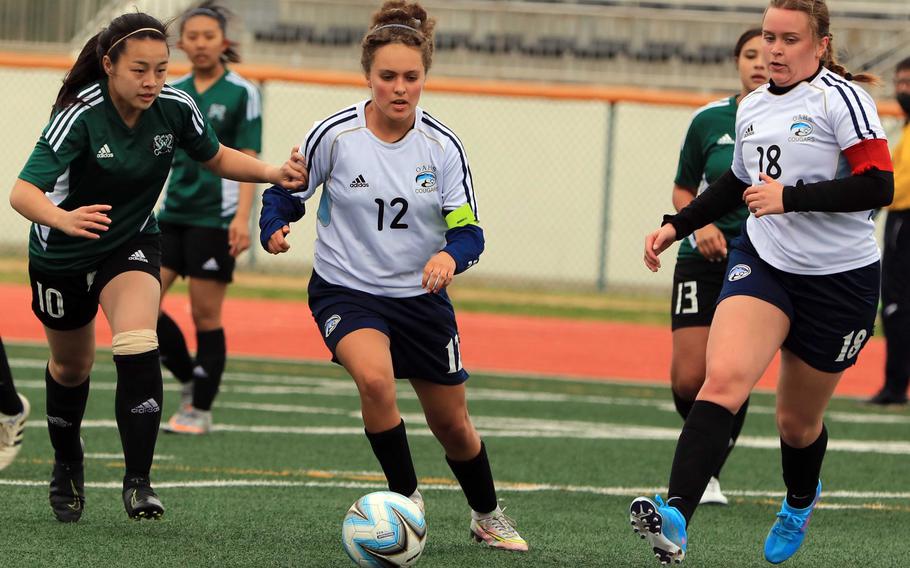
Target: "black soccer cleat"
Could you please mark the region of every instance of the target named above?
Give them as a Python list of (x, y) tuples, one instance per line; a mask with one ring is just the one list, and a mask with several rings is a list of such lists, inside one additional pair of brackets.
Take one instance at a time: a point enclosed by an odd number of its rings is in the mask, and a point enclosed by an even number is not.
[(134, 520), (149, 519), (160, 519), (164, 513), (165, 509), (157, 495), (151, 487), (149, 478), (145, 477), (136, 477), (124, 479), (123, 500), (126, 511), (129, 518)]
[(49, 501), (55, 516), (59, 522), (76, 522), (80, 519), (84, 509), (85, 501), (83, 463), (55, 463), (50, 484)]

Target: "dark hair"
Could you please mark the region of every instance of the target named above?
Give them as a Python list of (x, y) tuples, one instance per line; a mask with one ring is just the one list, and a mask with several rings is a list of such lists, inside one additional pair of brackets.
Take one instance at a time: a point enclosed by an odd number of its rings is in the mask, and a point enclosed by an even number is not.
[(198, 16), (204, 16), (215, 20), (218, 24), (226, 41), (228, 42), (228, 46), (221, 55), (221, 62), (227, 61), (237, 63), (241, 61), (241, 57), (236, 49), (237, 43), (228, 39), (226, 30), (228, 21), (234, 14), (228, 9), (219, 5), (213, 0), (205, 0), (197, 6), (189, 9), (180, 17), (180, 35), (182, 36), (187, 21), (192, 18)]
[(902, 71), (910, 70), (910, 57), (909, 57), (902, 60), (896, 65), (895, 69), (895, 73), (898, 73)]
[(54, 109), (61, 109), (79, 100), (78, 93), (84, 86), (105, 76), (102, 61), (105, 54), (115, 64), (125, 49), (128, 39), (155, 38), (167, 43), (167, 26), (148, 14), (136, 12), (122, 15), (112, 20), (108, 26), (88, 40), (65, 77), (54, 104)]
[(826, 51), (822, 56), (821, 61), (824, 67), (850, 81), (876, 85), (880, 83), (880, 79), (875, 75), (868, 73), (851, 74), (838, 61), (833, 45), (833, 36), (830, 32), (830, 16), (825, 0), (770, 0), (769, 8), (800, 11), (808, 15), (810, 27), (815, 38), (819, 41), (823, 38), (828, 37), (829, 41)]
[(436, 23), (435, 19), (430, 18), (424, 8), (417, 2), (410, 3), (405, 0), (388, 0), (372, 16), (370, 29), (361, 41), (362, 51), (361, 64), (364, 72), (369, 74), (375, 53), (378, 49), (388, 44), (397, 43), (420, 49), (425, 72), (428, 72), (431, 66), (434, 49), (433, 33)]
[(739, 58), (746, 43), (757, 37), (762, 37), (762, 32), (761, 28), (750, 28), (743, 33), (736, 42), (733, 53), (735, 60)]

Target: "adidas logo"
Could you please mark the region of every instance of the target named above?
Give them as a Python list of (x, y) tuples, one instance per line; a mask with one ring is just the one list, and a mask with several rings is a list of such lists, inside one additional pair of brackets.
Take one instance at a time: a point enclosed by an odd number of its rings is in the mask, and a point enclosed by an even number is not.
[(148, 259), (141, 250), (138, 250), (132, 254), (127, 260), (134, 261), (138, 261), (148, 263)]
[(745, 138), (753, 134), (754, 134), (754, 125), (750, 124), (746, 130), (743, 135), (743, 138)]
[(152, 414), (160, 412), (161, 408), (160, 407), (155, 400), (150, 398), (146, 401), (135, 407), (131, 411), (131, 413), (136, 414)]
[(98, 151), (96, 157), (97, 159), (113, 158), (114, 155), (107, 144), (104, 144)]
[(209, 271), (217, 271), (221, 268), (218, 263), (214, 257), (213, 257), (202, 264), (201, 269)]
[(365, 179), (362, 174), (355, 178), (350, 185), (351, 188), (368, 188), (370, 187), (369, 183)]
[(735, 145), (735, 140), (728, 134), (726, 133), (716, 141), (718, 145)]

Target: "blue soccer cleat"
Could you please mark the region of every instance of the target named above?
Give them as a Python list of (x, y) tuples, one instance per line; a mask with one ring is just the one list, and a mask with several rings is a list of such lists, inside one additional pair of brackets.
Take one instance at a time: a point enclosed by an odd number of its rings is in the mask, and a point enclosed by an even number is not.
[(687, 544), (686, 522), (681, 512), (674, 507), (666, 505), (659, 496), (655, 496), (655, 501), (645, 497), (636, 498), (630, 505), (630, 519), (633, 530), (649, 543), (653, 552), (661, 564), (681, 563), (685, 557)]
[(764, 555), (767, 561), (774, 564), (778, 564), (786, 560), (796, 553), (803, 541), (810, 522), (813, 511), (819, 500), (822, 487), (821, 481), (819, 481), (814, 499), (810, 505), (802, 510), (789, 507), (785, 497), (781, 510), (777, 514), (777, 520), (769, 532), (764, 545)]

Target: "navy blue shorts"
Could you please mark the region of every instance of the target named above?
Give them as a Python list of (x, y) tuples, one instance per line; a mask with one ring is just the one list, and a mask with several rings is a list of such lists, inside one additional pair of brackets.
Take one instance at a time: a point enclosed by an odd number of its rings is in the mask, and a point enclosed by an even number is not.
[(840, 372), (855, 364), (859, 352), (873, 334), (880, 288), (880, 263), (876, 262), (864, 267), (828, 275), (799, 275), (778, 270), (759, 258), (746, 233), (732, 241), (726, 278), (717, 303), (730, 296), (744, 295), (759, 298), (781, 309), (790, 318), (790, 329), (783, 346), (816, 370), (832, 373)]
[(456, 385), (466, 381), (469, 375), (462, 367), (458, 333), (453, 306), (444, 290), (438, 294), (428, 294), (407, 298), (392, 298), (375, 295), (329, 283), (314, 271), (308, 285), (309, 306), (326, 345), (330, 350), (336, 363), (335, 350), (338, 343), (348, 333), (365, 328), (376, 329), (389, 337), (394, 376), (399, 379), (423, 379), (437, 384)]

